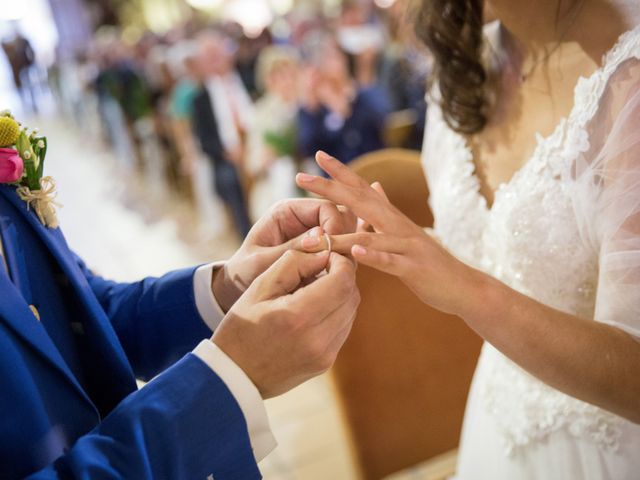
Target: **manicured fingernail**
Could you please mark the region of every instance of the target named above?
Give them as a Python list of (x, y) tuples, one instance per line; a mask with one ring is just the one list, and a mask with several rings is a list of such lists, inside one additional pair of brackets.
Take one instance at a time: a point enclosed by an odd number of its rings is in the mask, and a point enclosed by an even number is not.
[(314, 227), (314, 228), (310, 230), (307, 234), (308, 237), (318, 237), (318, 238), (322, 235), (321, 231), (323, 230), (319, 227)]
[(367, 250), (363, 247), (359, 245), (355, 245), (352, 250), (353, 254), (358, 255), (365, 255), (367, 254)]
[(302, 182), (303, 183), (310, 183), (316, 178), (315, 176), (304, 173), (298, 173), (297, 176), (298, 181)]
[(307, 237), (303, 239), (301, 243), (303, 248), (307, 249), (317, 247), (321, 242), (321, 241), (320, 237)]

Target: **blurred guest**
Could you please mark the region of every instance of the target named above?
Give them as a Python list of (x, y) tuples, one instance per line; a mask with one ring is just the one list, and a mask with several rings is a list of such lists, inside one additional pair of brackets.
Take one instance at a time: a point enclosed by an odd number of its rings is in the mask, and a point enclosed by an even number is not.
[(152, 107), (149, 89), (144, 77), (143, 72), (136, 63), (130, 48), (121, 41), (114, 41), (110, 46), (111, 50), (104, 52), (106, 59), (96, 79), (97, 89), (100, 95), (116, 101), (122, 114), (125, 125), (125, 132), (130, 143), (136, 166), (139, 171), (144, 171), (144, 159), (142, 151), (142, 138), (135, 125), (137, 121), (149, 115)]
[(340, 49), (335, 39), (329, 37), (322, 40), (316, 49), (306, 70), (306, 80), (302, 94), (302, 106), (299, 112), (299, 132), (298, 137), (301, 153), (306, 156), (311, 156), (319, 149), (323, 150), (347, 163), (362, 154), (383, 148), (382, 136), (386, 112), (383, 102), (376, 90), (358, 87), (349, 70), (347, 55)]
[(35, 97), (35, 93), (30, 78), (30, 71), (35, 62), (35, 53), (29, 41), (21, 33), (16, 33), (13, 39), (2, 41), (2, 47), (10, 65), (12, 72), (14, 84), (21, 98), (24, 110), (31, 110), (37, 113), (37, 107)]
[(251, 216), (255, 221), (265, 213), (269, 207), (279, 200), (298, 196), (298, 191), (295, 184), (296, 166), (294, 162), (296, 143), (296, 122), (298, 107), (298, 56), (293, 48), (281, 46), (271, 46), (263, 50), (257, 62), (257, 73), (256, 84), (266, 92), (256, 104), (254, 117), (249, 133), (247, 167), (254, 180), (250, 197), (250, 208)]
[(212, 222), (212, 218), (224, 218), (225, 212), (222, 204), (214, 190), (214, 185), (211, 162), (201, 151), (197, 144), (193, 132), (192, 118), (194, 99), (201, 89), (203, 71), (199, 66), (199, 52), (197, 42), (190, 40), (181, 40), (168, 51), (173, 74), (178, 80), (171, 93), (168, 111), (173, 135), (180, 157), (180, 170), (183, 177), (189, 184), (189, 200), (192, 204), (199, 219), (198, 228), (203, 236), (214, 236), (223, 232), (226, 227), (219, 222)]
[(193, 113), (193, 103), (200, 89), (201, 77), (201, 70), (198, 65), (198, 48), (196, 43), (191, 41), (177, 43), (170, 51), (171, 63), (174, 74), (178, 79), (170, 95), (168, 113), (171, 120), (173, 133), (180, 156), (180, 163), (183, 174), (192, 175), (198, 152), (192, 134), (192, 126), (191, 121)]
[(193, 122), (196, 135), (200, 142), (202, 149), (212, 162), (214, 171), (216, 192), (229, 208), (238, 233), (244, 238), (251, 227), (240, 176), (244, 151), (244, 138), (253, 109), (249, 96), (233, 66), (233, 47), (227, 37), (215, 32), (205, 32), (198, 37), (200, 66), (203, 70), (203, 84), (194, 99), (193, 108)]
[(338, 27), (336, 33), (336, 38), (340, 48), (348, 54), (354, 77), (361, 88), (375, 88), (378, 82), (378, 73), (381, 53), (385, 44), (385, 33), (382, 26), (372, 14), (371, 1), (355, 0), (343, 2), (342, 10), (338, 20)]
[(157, 155), (163, 162), (162, 168), (166, 182), (178, 192), (186, 196), (190, 196), (189, 185), (184, 180), (180, 166), (180, 156), (172, 129), (172, 125), (169, 113), (171, 95), (177, 80), (172, 71), (167, 57), (168, 53), (166, 45), (158, 44), (149, 50), (145, 64), (145, 72), (150, 94), (150, 99), (152, 107), (151, 117), (153, 121), (153, 143), (160, 148), (156, 148)]
[(245, 87), (252, 98), (256, 98), (260, 94), (256, 75), (258, 59), (261, 51), (271, 43), (271, 37), (266, 29), (256, 38), (250, 38), (242, 34), (238, 40), (238, 47), (235, 61), (236, 69)]
[(391, 111), (407, 113), (413, 117), (413, 128), (402, 146), (418, 150), (422, 148), (426, 116), (426, 105), (425, 90), (430, 70), (431, 57), (429, 52), (420, 45), (408, 20), (406, 13), (408, 7), (406, 1), (398, 1), (384, 11), (390, 39), (385, 46), (379, 72), (379, 85), (386, 93), (389, 100)]
[(425, 90), (427, 83), (428, 68), (423, 56), (416, 49), (395, 49), (391, 46), (386, 53), (384, 65), (380, 78), (380, 88), (388, 94), (391, 109), (398, 115), (406, 121), (411, 120), (412, 127), (410, 132), (401, 147), (420, 150), (422, 146), (426, 119), (427, 104), (425, 94)]

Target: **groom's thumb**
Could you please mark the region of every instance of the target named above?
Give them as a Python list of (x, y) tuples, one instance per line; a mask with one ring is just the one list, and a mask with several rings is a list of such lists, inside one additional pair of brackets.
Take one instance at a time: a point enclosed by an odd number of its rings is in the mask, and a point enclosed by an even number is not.
[(288, 250), (268, 269), (255, 280), (258, 294), (260, 300), (266, 300), (275, 298), (292, 293), (296, 290), (308, 279), (316, 276), (324, 270), (328, 264), (329, 252), (325, 251), (318, 253), (306, 253), (294, 250)]

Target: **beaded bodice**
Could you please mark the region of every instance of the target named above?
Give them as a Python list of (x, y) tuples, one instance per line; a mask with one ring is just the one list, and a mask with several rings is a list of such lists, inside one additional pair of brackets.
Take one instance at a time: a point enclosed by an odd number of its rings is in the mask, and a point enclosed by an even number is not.
[[(471, 151), (465, 139), (447, 126), (436, 103), (430, 104), (423, 156), (423, 161), (430, 189), (430, 204), (435, 218), (434, 231), (446, 247), (464, 261), (494, 276), (516, 290), (556, 309), (586, 318), (594, 318), (599, 266), (597, 248), (581, 235), (573, 200), (570, 169), (578, 157), (590, 147), (587, 125), (597, 111), (600, 98), (609, 79), (623, 61), (640, 57), (640, 29), (624, 34), (606, 57), (602, 68), (587, 79), (581, 77), (575, 89), (573, 109), (548, 138), (537, 136), (537, 145), (531, 157), (510, 181), (497, 189), (493, 206), (489, 208), (481, 193)], [(534, 440), (540, 440), (554, 430), (565, 428), (572, 434), (590, 438), (604, 448), (615, 449), (618, 443), (620, 418), (610, 413), (559, 392), (531, 376), (489, 345), (485, 344), (479, 362), (478, 394), (487, 412), (493, 416), (503, 436), (507, 453)]]

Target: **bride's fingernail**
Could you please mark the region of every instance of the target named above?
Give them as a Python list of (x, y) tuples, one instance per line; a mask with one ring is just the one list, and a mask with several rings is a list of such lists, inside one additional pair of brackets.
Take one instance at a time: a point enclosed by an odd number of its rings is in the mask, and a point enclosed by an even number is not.
[(367, 254), (367, 250), (363, 247), (359, 245), (355, 245), (353, 248), (353, 254), (360, 255), (365, 255)]
[(317, 247), (321, 242), (321, 241), (320, 237), (307, 237), (303, 239), (301, 243), (303, 248), (307, 249)]
[(316, 178), (315, 176), (304, 173), (298, 173), (297, 176), (297, 178), (300, 182), (305, 183), (310, 183)]

